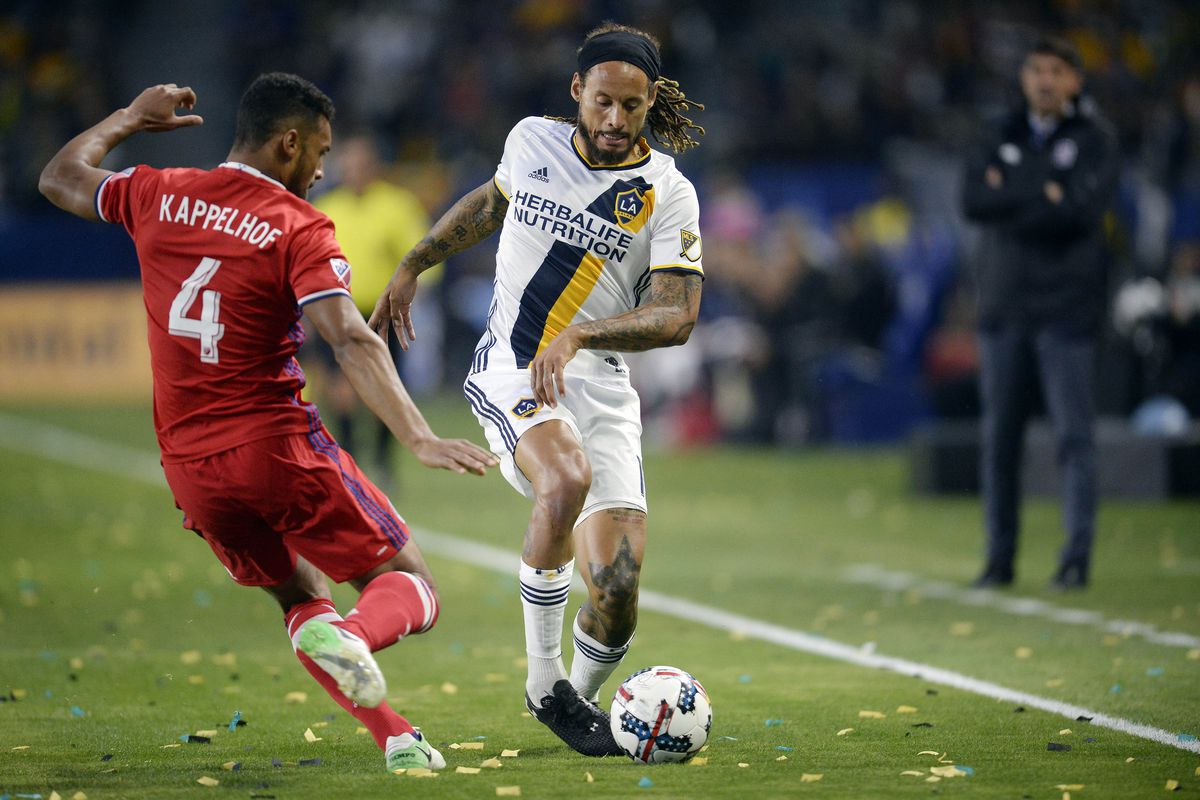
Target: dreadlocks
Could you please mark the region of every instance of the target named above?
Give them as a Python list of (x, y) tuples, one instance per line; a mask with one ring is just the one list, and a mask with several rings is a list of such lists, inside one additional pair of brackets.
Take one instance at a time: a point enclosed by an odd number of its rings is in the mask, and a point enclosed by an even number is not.
[[(669, 147), (679, 154), (698, 146), (700, 142), (691, 137), (690, 130), (702, 135), (706, 131), (686, 115), (693, 107), (702, 111), (705, 106), (701, 103), (688, 99), (679, 86), (678, 82), (660, 75), (652, 81), (657, 88), (657, 99), (647, 113), (646, 124), (655, 140)], [(605, 22), (587, 34), (578, 52), (582, 52), (590, 40), (599, 35), (617, 31), (643, 38), (652, 45), (656, 57), (660, 48), (660, 42), (652, 34), (632, 27), (612, 22)], [(578, 118), (568, 118), (563, 120), (577, 125)], [(581, 74), (581, 80), (586, 77)]]

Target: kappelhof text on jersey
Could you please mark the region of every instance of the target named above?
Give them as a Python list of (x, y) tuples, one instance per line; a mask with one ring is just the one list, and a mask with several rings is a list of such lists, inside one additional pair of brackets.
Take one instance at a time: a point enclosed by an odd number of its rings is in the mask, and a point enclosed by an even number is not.
[(177, 203), (175, 194), (163, 194), (160, 199), (159, 221), (185, 225), (221, 232), (242, 240), (261, 249), (266, 249), (281, 235), (282, 231), (256, 216), (236, 208), (209, 203), (200, 198), (180, 197)]

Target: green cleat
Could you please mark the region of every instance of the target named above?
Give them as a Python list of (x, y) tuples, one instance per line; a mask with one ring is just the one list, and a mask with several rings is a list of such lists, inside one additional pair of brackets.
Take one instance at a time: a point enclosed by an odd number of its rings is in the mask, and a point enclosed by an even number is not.
[(311, 620), (302, 626), (297, 646), (337, 682), (339, 690), (351, 701), (361, 706), (371, 708), (377, 707), (384, 699), (386, 694), (386, 682), (367, 646), (361, 639), (325, 621)]
[(425, 768), (436, 771), (446, 768), (445, 758), (424, 739), (420, 731), (413, 734), (406, 733), (396, 736), (388, 737), (386, 745), (386, 768), (390, 772), (400, 769)]

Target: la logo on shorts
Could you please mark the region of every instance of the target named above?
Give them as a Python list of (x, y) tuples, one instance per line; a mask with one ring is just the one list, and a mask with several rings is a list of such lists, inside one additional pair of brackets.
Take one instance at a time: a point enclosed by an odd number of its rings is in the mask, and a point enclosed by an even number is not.
[(525, 419), (531, 417), (536, 413), (539, 407), (539, 403), (534, 398), (522, 398), (511, 410), (515, 417)]

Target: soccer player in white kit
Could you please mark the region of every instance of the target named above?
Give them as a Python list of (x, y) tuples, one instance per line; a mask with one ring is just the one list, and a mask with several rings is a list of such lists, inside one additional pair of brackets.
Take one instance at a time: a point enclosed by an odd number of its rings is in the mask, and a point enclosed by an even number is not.
[[(640, 135), (645, 128), (679, 153), (697, 144), (688, 132), (704, 132), (683, 114), (693, 105), (674, 82), (661, 77), (658, 43), (649, 33), (608, 22), (589, 33), (580, 49), (570, 92), (579, 105), (577, 119), (525, 118), (510, 131), (494, 179), (462, 197), (400, 263), (369, 322), (381, 335), (391, 322), (404, 349), (416, 335), (410, 312), (420, 273), (501, 229), (493, 303), (463, 389), (510, 484), (534, 502), (519, 573), (528, 657), (526, 704), (532, 713), (579, 753), (595, 756), (619, 754), (606, 713), (596, 705), (599, 688), (621, 662), (636, 628), (639, 574), (645, 545), (647, 504), (640, 443), (640, 406), (621, 353), (684, 344), (696, 324), (703, 276), (697, 193), (669, 156), (652, 149)], [(577, 560), (590, 596), (574, 619), (574, 654), (569, 677), (562, 659), (561, 638), (569, 587)]]

